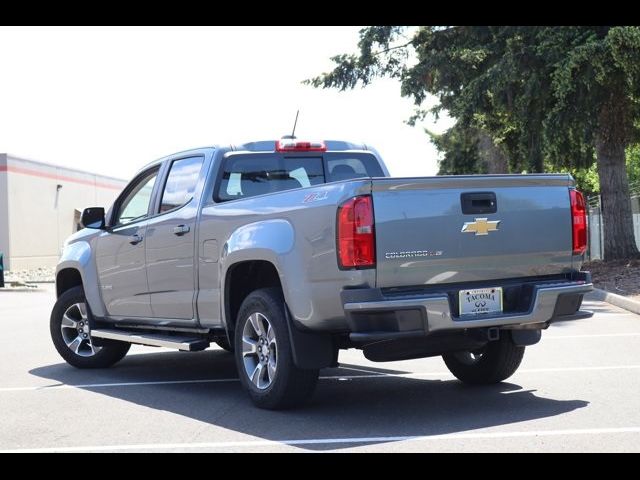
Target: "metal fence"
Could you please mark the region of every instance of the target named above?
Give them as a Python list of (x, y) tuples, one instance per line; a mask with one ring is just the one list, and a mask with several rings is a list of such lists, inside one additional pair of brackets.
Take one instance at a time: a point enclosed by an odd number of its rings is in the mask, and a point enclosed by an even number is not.
[[(603, 228), (600, 195), (595, 195), (588, 198), (587, 202), (588, 206), (589, 237), (589, 248), (587, 254), (589, 260), (603, 259), (604, 241), (605, 232)], [(633, 218), (634, 229), (636, 244), (640, 250), (640, 183), (635, 183), (630, 185), (630, 196)]]

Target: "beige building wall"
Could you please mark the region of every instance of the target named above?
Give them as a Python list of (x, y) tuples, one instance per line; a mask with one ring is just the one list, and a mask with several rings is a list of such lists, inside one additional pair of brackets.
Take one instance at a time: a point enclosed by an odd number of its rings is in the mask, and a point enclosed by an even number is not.
[(3, 260), (4, 268), (8, 270), (9, 254), (9, 231), (8, 227), (9, 223), (9, 216), (7, 193), (7, 182), (6, 159), (6, 154), (0, 154), (0, 251), (3, 255)]
[(126, 183), (121, 180), (80, 171), (17, 158), (7, 155), (6, 160), (6, 190), (8, 194), (9, 266), (5, 269), (20, 270), (54, 266), (58, 261), (63, 243), (77, 228), (78, 215), (85, 207), (94, 206), (109, 207)]

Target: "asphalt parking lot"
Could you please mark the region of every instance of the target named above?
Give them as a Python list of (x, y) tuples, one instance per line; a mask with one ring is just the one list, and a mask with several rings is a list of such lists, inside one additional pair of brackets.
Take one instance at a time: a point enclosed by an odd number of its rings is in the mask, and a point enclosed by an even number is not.
[(278, 413), (253, 408), (238, 382), (232, 355), (216, 348), (198, 354), (135, 346), (123, 361), (108, 370), (80, 371), (64, 363), (49, 341), (48, 318), (54, 300), (53, 285), (45, 285), (44, 291), (17, 293), (0, 292), (0, 451), (357, 451), (491, 451), (640, 451), (640, 317), (601, 302), (585, 302), (585, 307), (597, 313), (592, 319), (560, 324), (544, 332), (541, 344), (528, 348), (521, 369), (505, 383), (488, 387), (467, 387), (452, 378), (440, 357), (389, 363), (368, 362), (358, 350), (341, 351), (340, 368), (324, 370), (312, 403), (301, 409)]

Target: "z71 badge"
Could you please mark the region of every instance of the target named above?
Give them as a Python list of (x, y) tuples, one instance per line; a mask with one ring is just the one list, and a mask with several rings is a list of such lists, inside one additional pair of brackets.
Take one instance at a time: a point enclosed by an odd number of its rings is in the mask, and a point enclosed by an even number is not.
[(303, 202), (303, 203), (307, 203), (324, 200), (328, 198), (328, 193), (325, 189), (325, 191), (316, 192), (305, 195)]

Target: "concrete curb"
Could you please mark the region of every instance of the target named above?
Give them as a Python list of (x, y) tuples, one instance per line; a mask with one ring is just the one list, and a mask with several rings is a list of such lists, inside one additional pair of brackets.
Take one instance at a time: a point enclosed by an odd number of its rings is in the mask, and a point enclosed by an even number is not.
[(3, 292), (42, 292), (43, 290), (44, 289), (29, 287), (9, 287), (5, 288), (0, 288), (0, 293)]
[(19, 283), (22, 285), (48, 284), (56, 283), (55, 282), (55, 280), (25, 280), (21, 279), (9, 278), (10, 279), (5, 278), (5, 284)]
[(619, 307), (636, 314), (640, 314), (640, 302), (635, 300), (600, 289), (594, 288), (593, 292), (585, 296), (589, 299), (603, 301), (615, 306)]

